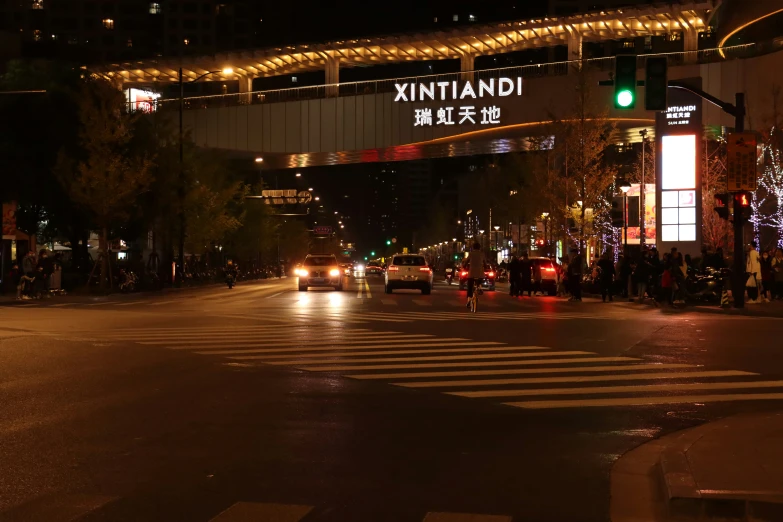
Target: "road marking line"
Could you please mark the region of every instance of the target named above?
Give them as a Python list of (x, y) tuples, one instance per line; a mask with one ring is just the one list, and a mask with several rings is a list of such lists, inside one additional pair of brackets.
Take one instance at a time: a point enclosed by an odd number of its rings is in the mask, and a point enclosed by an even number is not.
[(429, 307), (433, 306), (433, 305), (432, 301), (423, 300), (419, 299), (415, 299), (411, 301), (418, 306), (429, 306)]
[[(506, 375), (533, 374), (568, 373), (623, 371), (639, 371), (659, 369), (678, 369), (693, 368), (693, 365), (676, 363), (670, 364), (641, 364), (606, 366), (580, 367), (553, 368), (516, 369), (482, 370), (452, 371), (440, 372), (393, 373), (383, 374), (370, 374), (348, 375), (349, 378), (367, 380), (382, 379), (386, 380), (391, 379), (418, 378), (451, 377)], [(432, 384), (440, 383), (445, 381), (437, 381)]]
[(440, 512), (428, 512), (422, 522), (512, 522), (512, 516), (476, 514), (454, 513)]
[[(414, 346), (407, 344), (413, 342), (420, 343), (424, 346), (432, 346), (432, 343), (437, 343), (448, 346), (447, 342), (465, 341), (469, 344), (479, 345), (483, 343), (468, 342), (468, 339), (460, 338), (414, 338), (416, 339), (366, 340), (349, 341), (329, 340), (314, 341), (310, 340), (291, 342), (277, 342), (266, 344), (234, 344), (227, 349), (241, 348), (266, 349), (280, 347), (280, 348), (293, 347), (303, 351), (310, 347), (328, 346), (343, 347), (349, 347), (349, 345), (366, 346), (379, 345), (394, 346), (392, 345)], [(503, 343), (487, 342), (483, 345), (500, 345)], [(201, 347), (199, 349), (209, 348), (207, 347)]]
[[(271, 349), (258, 349), (248, 350), (248, 353), (291, 352), (316, 351), (326, 351), (364, 349), (381, 349), (398, 347), (403, 348), (419, 348), (442, 347), (462, 347), (466, 346), (477, 347), (491, 345), (499, 345), (502, 343), (486, 342), (435, 342), (426, 344), (404, 344), (397, 346), (387, 344), (382, 346), (355, 346), (349, 347), (331, 346), (311, 349), (307, 348)], [(230, 357), (236, 359), (247, 359), (254, 360), (263, 359), (265, 355), (255, 355), (251, 356), (246, 356)], [(439, 339), (434, 339), (434, 341), (439, 341)]]
[[(654, 391), (676, 392), (682, 390), (713, 390), (736, 389), (767, 388), (783, 388), (783, 381), (749, 381), (747, 382), (710, 383), (672, 383), (664, 384), (588, 387), (560, 388), (545, 388), (521, 390), (498, 390), (475, 392), (446, 392), (447, 394), (473, 398), (486, 397), (506, 397), (544, 395), (579, 395), (621, 393), (644, 393)], [(681, 374), (680, 377), (692, 377), (686, 374)]]
[(363, 289), (364, 288), (363, 283), (360, 282), (358, 286), (357, 299), (362, 299)]
[(509, 402), (504, 404), (511, 406), (528, 409), (570, 408), (585, 407), (632, 406), (670, 404), (721, 402), (749, 400), (783, 400), (783, 393), (767, 393), (765, 394), (731, 394), (659, 397), (612, 398), (601, 399), (567, 400), (541, 401)]
[[(754, 376), (759, 374), (743, 371), (699, 371), (695, 372), (678, 372), (640, 374), (588, 376), (555, 377), (535, 378), (503, 379), (463, 380), (418, 382), (407, 382), (391, 383), (398, 386), (416, 388), (453, 387), (458, 386), (485, 386), (519, 384), (568, 383), (600, 382), (613, 381), (667, 379), (710, 377), (723, 377)], [(482, 394), (489, 396), (493, 393), (500, 393), (500, 391), (495, 390), (487, 392), (455, 392), (453, 393)], [(513, 395), (514, 390), (504, 390), (502, 395)], [(631, 369), (624, 367), (616, 367), (622, 370)]]
[(267, 296), (266, 299), (270, 299), (276, 297), (285, 293), (286, 292), (280, 292), (275, 294), (274, 294), (270, 296)]
[(73, 304), (77, 304), (75, 303), (57, 303), (59, 304), (55, 304), (49, 305), (50, 309), (52, 307), (60, 307), (67, 306)]
[[(93, 306), (108, 305), (116, 303), (116, 301), (104, 301), (106, 302), (90, 303), (85, 304), (85, 306)], [(19, 305), (22, 306), (26, 306), (24, 305)]]
[(268, 345), (281, 341), (317, 342), (326, 339), (335, 341), (346, 340), (374, 339), (409, 338), (430, 338), (435, 336), (428, 334), (399, 334), (393, 333), (375, 334), (365, 333), (353, 335), (348, 335), (338, 332), (319, 332), (314, 335), (307, 335), (307, 332), (302, 332), (294, 335), (256, 336), (246, 336), (236, 337), (220, 336), (220, 338), (209, 340), (199, 340), (203, 338), (150, 340), (138, 341), (139, 344), (148, 345), (195, 345), (214, 344), (225, 345), (229, 343), (263, 343)]
[[(316, 347), (276, 348), (255, 348), (241, 351), (248, 353), (284, 353), (325, 352), (347, 350), (382, 350), (390, 348), (424, 348), (448, 346), (453, 347), (470, 346), (476, 349), (480, 347), (479, 345), (499, 345), (502, 343), (493, 343), (489, 342), (485, 343), (468, 342), (454, 343), (436, 343), (441, 339), (431, 339), (431, 344), (429, 339), (414, 339), (410, 342), (426, 341), (426, 344), (404, 344), (366, 345), (342, 346), (338, 343), (332, 345)], [(220, 352), (224, 353), (228, 350), (232, 350), (236, 347), (232, 347), (217, 349), (210, 349), (210, 347), (197, 347), (198, 350), (208, 350), (212, 352)], [(185, 349), (183, 348), (172, 348), (175, 349)]]
[(163, 305), (168, 304), (179, 302), (185, 302), (182, 300), (170, 300), (166, 301), (161, 301), (150, 304), (150, 306), (159, 306)]
[(397, 302), (393, 299), (381, 299), (381, 303), (384, 305), (397, 305)]
[[(168, 333), (173, 334), (177, 333), (212, 332), (227, 332), (248, 331), (278, 329), (281, 328), (281, 325), (249, 325), (239, 327), (235, 325), (225, 326), (219, 326), (189, 327), (156, 327), (144, 328), (143, 333), (158, 332), (164, 334)], [(138, 332), (138, 328), (134, 329), (125, 329), (111, 330), (117, 332), (118, 335), (127, 334)], [(104, 304), (102, 303), (94, 303), (97, 304)]]
[(267, 364), (280, 365), (289, 365), (305, 363), (309, 365), (344, 363), (398, 362), (437, 361), (484, 359), (499, 359), (537, 357), (556, 357), (562, 355), (593, 355), (595, 352), (573, 351), (566, 352), (557, 352), (515, 353), (456, 355), (446, 355), (419, 357), (399, 357), (387, 358), (349, 359), (353, 355), (348, 354), (335, 359), (326, 359), (311, 361), (292, 360), (282, 361), (268, 361)]
[(364, 284), (365, 288), (365, 292), (368, 299), (373, 297), (372, 296), (369, 284), (365, 278)]
[[(301, 350), (295, 349), (287, 349), (282, 351), (291, 352), (299, 352), (296, 356), (301, 358), (314, 357), (323, 357), (327, 355), (339, 356), (380, 355), (423, 354), (430, 353), (457, 353), (478, 352), (530, 350), (532, 348), (526, 347), (477, 347), (450, 349), (422, 350), (403, 350), (381, 351), (389, 347), (387, 346), (373, 346), (366, 349), (375, 351), (353, 352), (347, 352), (339, 348), (320, 348), (313, 350), (334, 352), (329, 354), (317, 353), (300, 353), (303, 351), (311, 351), (306, 348)], [(266, 352), (268, 350), (213, 350), (209, 351), (195, 352), (200, 354), (207, 355), (250, 353)], [(294, 355), (290, 354), (270, 355), (260, 360), (290, 358)], [(363, 349), (365, 347), (351, 347), (347, 350)]]
[(313, 508), (312, 506), (263, 503), (237, 502), (208, 522), (298, 522), (304, 518)]
[(626, 357), (596, 357), (594, 358), (562, 359), (544, 360), (502, 361), (487, 361), (450, 363), (404, 364), (380, 365), (350, 366), (313, 367), (305, 366), (299, 366), (296, 368), (308, 371), (348, 371), (371, 370), (398, 369), (427, 368), (441, 368), (491, 366), (508, 366), (531, 365), (558, 364), (580, 364), (596, 362), (623, 362), (638, 361), (641, 359)]
[(144, 331), (135, 334), (127, 333), (119, 333), (113, 334), (114, 337), (121, 338), (136, 338), (140, 339), (144, 338), (157, 339), (170, 337), (171, 338), (181, 338), (186, 336), (190, 336), (196, 338), (203, 338), (204, 335), (215, 334), (223, 337), (238, 336), (265, 335), (268, 331), (280, 334), (286, 332), (297, 333), (314, 331), (319, 333), (332, 330), (348, 333), (359, 332), (371, 332), (371, 330), (364, 328), (353, 328), (349, 330), (341, 330), (340, 327), (327, 325), (321, 326), (315, 326), (304, 324), (292, 324), (290, 325), (274, 325), (269, 327), (259, 328), (252, 327), (244, 328), (214, 329), (210, 328), (192, 329), (184, 329), (179, 332), (171, 332), (167, 331), (155, 332)]
[(149, 302), (152, 302), (148, 300), (146, 301), (134, 301), (122, 303), (117, 302), (113, 303), (116, 306), (126, 306), (151, 303)]

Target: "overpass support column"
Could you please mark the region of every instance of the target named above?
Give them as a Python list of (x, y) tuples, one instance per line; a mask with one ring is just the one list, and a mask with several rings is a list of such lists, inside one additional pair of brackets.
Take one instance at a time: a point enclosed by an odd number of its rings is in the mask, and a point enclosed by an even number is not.
[(240, 98), (240, 104), (252, 104), (252, 95), (250, 94), (253, 90), (252, 86), (253, 76), (247, 75), (249, 76), (240, 75), (238, 78)]
[(326, 95), (329, 97), (335, 97), (339, 95), (339, 89), (337, 85), (339, 82), (339, 59), (331, 56), (327, 56), (325, 62), (325, 73)]
[(460, 64), (461, 78), (464, 82), (465, 81), (473, 80), (474, 75), (472, 73), (475, 69), (475, 55), (473, 54), (465, 53), (460, 56)]
[(570, 29), (568, 36), (568, 61), (577, 60), (581, 60), (583, 56), (583, 39), (582, 35), (578, 31), (574, 29)]
[(698, 40), (698, 32), (696, 28), (689, 26), (685, 26), (683, 33), (684, 50), (686, 53), (686, 62), (693, 63), (697, 62)]

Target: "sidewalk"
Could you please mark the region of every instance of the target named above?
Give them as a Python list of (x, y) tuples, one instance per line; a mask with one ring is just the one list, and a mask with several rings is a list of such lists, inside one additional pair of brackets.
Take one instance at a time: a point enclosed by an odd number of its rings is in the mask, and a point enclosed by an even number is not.
[(651, 521), (700, 521), (717, 520), (769, 522), (783, 522), (783, 411), (738, 415), (672, 434), (645, 444), (625, 454), (613, 466), (611, 474), (611, 518), (612, 522)]
[(727, 315), (741, 315), (751, 317), (764, 317), (783, 318), (783, 301), (776, 301), (769, 303), (749, 304), (746, 302), (744, 308), (740, 309), (729, 307), (721, 308), (717, 304), (709, 305), (687, 305), (682, 308), (674, 308), (662, 306), (661, 310), (666, 313), (693, 312), (718, 314)]

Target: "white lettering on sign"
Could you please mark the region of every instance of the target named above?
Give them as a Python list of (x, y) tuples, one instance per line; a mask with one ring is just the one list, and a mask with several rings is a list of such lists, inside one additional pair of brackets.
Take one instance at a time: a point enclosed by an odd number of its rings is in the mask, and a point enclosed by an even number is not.
[(460, 82), (456, 81), (449, 81), (418, 83), (399, 83), (395, 84), (396, 91), (395, 102), (417, 101), (417, 96), (419, 101), (436, 100), (442, 101), (451, 100), (473, 99), (498, 96), (503, 97), (510, 96), (514, 94), (521, 96), (523, 91), (523, 80), (521, 76), (515, 79), (507, 78), (480, 80), (476, 83), (472, 81)]
[(447, 107), (445, 108), (439, 108), (437, 111), (437, 119), (436, 124), (454, 125), (454, 122), (452, 116), (453, 107)]
[(666, 113), (667, 125), (671, 126), (680, 125), (686, 125), (690, 124), (690, 118), (695, 115), (698, 106), (692, 105), (687, 106), (676, 106), (668, 107)]
[(423, 109), (415, 109), (415, 119), (414, 126), (432, 126), (432, 110), (427, 108)]
[(476, 115), (476, 113), (473, 106), (465, 106), (460, 108), (459, 116), (463, 117), (458, 123), (462, 124), (469, 120), (471, 124), (475, 124), (477, 122), (471, 117)]

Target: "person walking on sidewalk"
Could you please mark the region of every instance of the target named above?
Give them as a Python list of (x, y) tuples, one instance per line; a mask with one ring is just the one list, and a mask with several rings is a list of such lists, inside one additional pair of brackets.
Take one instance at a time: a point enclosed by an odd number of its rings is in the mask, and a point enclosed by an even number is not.
[(532, 287), (533, 267), (527, 252), (523, 252), (522, 259), (520, 262), (520, 296), (527, 292), (529, 297), (532, 297)]
[(767, 251), (764, 251), (761, 256), (760, 262), (762, 286), (760, 293), (760, 298), (765, 302), (771, 301), (773, 296), (774, 278), (772, 267), (772, 258)]
[(572, 295), (569, 301), (582, 301), (581, 294), (581, 287), (583, 271), (583, 260), (580, 253), (578, 251), (574, 251), (574, 255), (568, 266), (568, 278), (571, 288), (571, 293)]
[[(649, 262), (646, 254), (642, 253), (639, 258), (632, 276), (636, 284), (638, 295), (638, 303), (640, 304), (644, 303), (646, 296), (648, 287), (652, 272), (652, 266)], [(654, 298), (653, 301), (655, 303)]]
[(775, 253), (775, 257), (773, 258), (771, 263), (773, 274), (774, 283), (772, 300), (779, 299), (783, 300), (783, 249), (777, 248)]
[(520, 274), (521, 272), (520, 261), (515, 252), (508, 264), (508, 270), (510, 290), (510, 297), (519, 297), (521, 293), (520, 288)]
[(754, 240), (751, 245), (746, 246), (746, 272), (748, 275), (746, 286), (749, 299), (748, 304), (757, 304), (761, 302), (759, 298), (759, 285), (761, 277), (761, 268), (759, 260), (759, 254), (756, 248), (756, 243)]
[(597, 264), (598, 276), (598, 280), (600, 287), (603, 302), (606, 302), (607, 296), (610, 302), (613, 301), (613, 287), (612, 289), (615, 273), (615, 268), (607, 251), (601, 257)]

